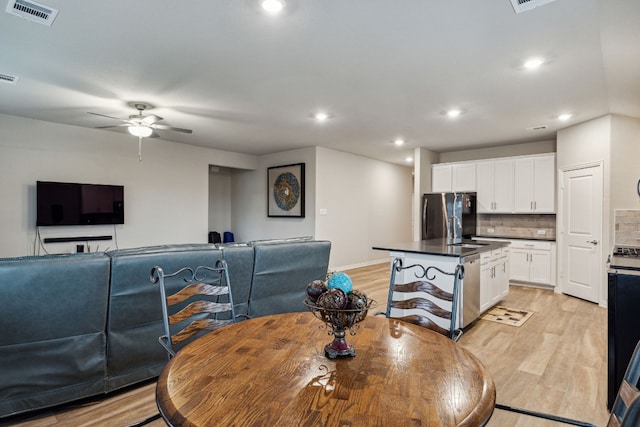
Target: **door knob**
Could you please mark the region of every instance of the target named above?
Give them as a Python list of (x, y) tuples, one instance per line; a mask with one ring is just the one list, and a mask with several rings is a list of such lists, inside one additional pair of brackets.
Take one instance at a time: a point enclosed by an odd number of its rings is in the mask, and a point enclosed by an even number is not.
[(587, 241), (587, 243), (592, 243), (590, 244), (597, 245), (598, 243), (598, 241), (597, 240), (593, 240), (591, 241)]

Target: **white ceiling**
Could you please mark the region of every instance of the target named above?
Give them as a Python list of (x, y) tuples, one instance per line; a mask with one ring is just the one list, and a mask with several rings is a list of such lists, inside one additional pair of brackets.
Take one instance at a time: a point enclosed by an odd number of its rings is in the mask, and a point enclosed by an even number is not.
[[(559, 0), (517, 15), (509, 0), (288, 0), (287, 12), (277, 18), (260, 13), (256, 0), (135, 0), (86, 1), (38, 0), (42, 4), (60, 10), (51, 28), (0, 11), (0, 73), (19, 77), (17, 84), (0, 83), (0, 113), (86, 127), (107, 126), (118, 122), (87, 114), (91, 112), (125, 118), (136, 111), (129, 104), (140, 100), (156, 106), (150, 112), (165, 118), (163, 124), (193, 129), (193, 134), (159, 132), (166, 140), (252, 154), (263, 154), (310, 146), (322, 146), (402, 164), (418, 145), (437, 152), (554, 139), (558, 129), (610, 113), (640, 117), (640, 0)], [(533, 55), (545, 57), (547, 61), (536, 73), (524, 70), (521, 62)], [(309, 114), (323, 108), (335, 116), (323, 124), (314, 123)], [(443, 114), (450, 107), (462, 108), (463, 114), (454, 121)], [(390, 142), (400, 135), (409, 142), (401, 149)], [(574, 115), (569, 122), (559, 122), (555, 117), (566, 111)], [(543, 131), (525, 130), (540, 125), (549, 126)]]

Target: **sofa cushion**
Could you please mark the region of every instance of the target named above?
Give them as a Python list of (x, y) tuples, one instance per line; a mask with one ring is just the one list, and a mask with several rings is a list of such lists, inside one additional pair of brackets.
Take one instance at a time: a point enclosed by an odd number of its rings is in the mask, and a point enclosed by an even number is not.
[(104, 392), (105, 360), (105, 331), (109, 282), (109, 258), (103, 254), (86, 254), (24, 257), (0, 260), (0, 300), (2, 304), (0, 311), (0, 417), (63, 403)]
[[(150, 280), (150, 271), (155, 266), (160, 266), (168, 274), (184, 267), (196, 267), (200, 265), (215, 265), (216, 261), (221, 258), (223, 252), (208, 244), (190, 244), (188, 245), (168, 245), (145, 248), (117, 250), (107, 253), (111, 258), (111, 285), (107, 329), (108, 338), (107, 353), (107, 391), (158, 376), (167, 360), (167, 354), (158, 341), (158, 337), (163, 334), (160, 292), (157, 284), (152, 284)], [(182, 287), (183, 283), (177, 282), (169, 285), (170, 293)]]
[(331, 245), (329, 241), (307, 241), (301, 242), (254, 244), (254, 271), (251, 294), (249, 301), (249, 311), (252, 318), (267, 315), (308, 310), (303, 303), (306, 292), (306, 285), (313, 280), (324, 280), (327, 274), (330, 250)]

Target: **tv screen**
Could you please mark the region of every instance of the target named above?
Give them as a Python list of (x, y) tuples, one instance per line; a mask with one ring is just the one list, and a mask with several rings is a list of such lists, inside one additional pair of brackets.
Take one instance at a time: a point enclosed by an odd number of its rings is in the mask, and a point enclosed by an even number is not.
[(37, 181), (37, 213), (36, 226), (86, 225), (115, 224), (124, 224), (124, 186)]

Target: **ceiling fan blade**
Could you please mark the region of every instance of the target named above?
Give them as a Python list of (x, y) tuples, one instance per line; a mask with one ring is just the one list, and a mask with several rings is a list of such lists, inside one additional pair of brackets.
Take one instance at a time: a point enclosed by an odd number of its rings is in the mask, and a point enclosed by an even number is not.
[(114, 117), (101, 114), (97, 113), (88, 112), (88, 114), (89, 114), (102, 117), (108, 118), (121, 121), (126, 122), (126, 120), (119, 118)]
[(152, 114), (153, 115), (146, 116), (142, 121), (144, 124), (149, 125), (153, 124), (161, 120), (163, 120), (163, 118)]
[(155, 129), (166, 130), (192, 134), (192, 130), (188, 129), (174, 127), (158, 124), (153, 124), (151, 127)]
[(127, 127), (131, 125), (127, 123), (124, 124), (114, 125), (107, 126), (103, 126), (95, 127), (97, 129), (105, 129), (110, 128), (123, 127)]

